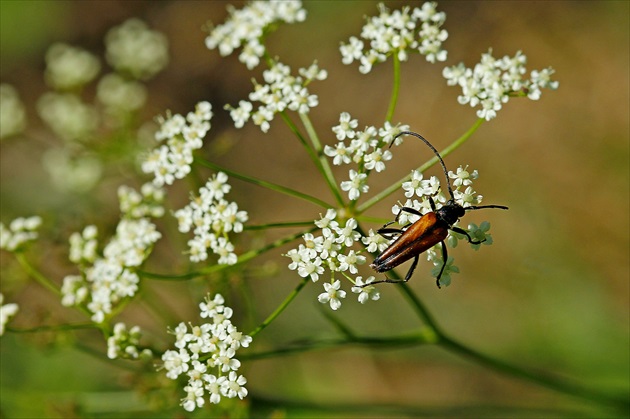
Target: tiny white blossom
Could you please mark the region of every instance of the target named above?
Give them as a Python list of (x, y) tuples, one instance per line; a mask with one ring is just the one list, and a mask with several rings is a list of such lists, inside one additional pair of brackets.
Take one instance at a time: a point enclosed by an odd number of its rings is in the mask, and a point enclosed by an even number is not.
[(319, 295), (318, 298), (319, 302), (324, 304), (329, 303), (331, 308), (336, 311), (341, 305), (340, 299), (345, 298), (346, 292), (340, 289), (341, 284), (339, 280), (337, 280), (332, 283), (324, 283), (325, 292)]
[(356, 279), (355, 285), (351, 289), (352, 292), (358, 294), (358, 301), (362, 304), (364, 304), (371, 299), (375, 301), (380, 299), (380, 293), (376, 287), (368, 285), (375, 280), (374, 276), (368, 277), (364, 283), (363, 277), (359, 276)]
[(366, 193), (370, 187), (366, 183), (367, 178), (367, 174), (363, 173), (359, 173), (352, 169), (349, 171), (350, 181), (342, 181), (340, 186), (342, 190), (347, 191), (350, 200), (357, 200), (362, 193)]
[(5, 327), (11, 317), (15, 315), (19, 309), (18, 304), (12, 303), (4, 304), (4, 297), (2, 293), (0, 293), (0, 336), (4, 335)]

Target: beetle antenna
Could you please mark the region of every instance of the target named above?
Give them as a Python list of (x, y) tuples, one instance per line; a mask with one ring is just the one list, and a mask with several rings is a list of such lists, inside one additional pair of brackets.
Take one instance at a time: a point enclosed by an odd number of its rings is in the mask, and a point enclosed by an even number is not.
[(389, 146), (391, 148), (395, 140), (399, 137), (403, 135), (411, 135), (416, 137), (421, 140), (432, 150), (439, 160), (445, 174), (447, 185), (448, 191), (453, 201), (455, 200), (450, 181), (448, 174), (448, 171), (442, 158), (437, 150), (431, 143), (418, 133), (410, 131), (402, 131), (394, 137)]

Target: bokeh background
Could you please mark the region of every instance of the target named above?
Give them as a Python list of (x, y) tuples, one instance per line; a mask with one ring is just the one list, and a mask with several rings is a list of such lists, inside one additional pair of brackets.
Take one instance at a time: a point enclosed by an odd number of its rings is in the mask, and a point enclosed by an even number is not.
[[(437, 290), (423, 262), (410, 284), (449, 335), (493, 357), (611, 394), (628, 396), (630, 368), (629, 315), (629, 2), (504, 2), (448, 1), (438, 6), (447, 13), (449, 66), (462, 61), (471, 67), (491, 47), (495, 56), (512, 55), (521, 49), (528, 57), (528, 70), (554, 67), (560, 90), (544, 91), (540, 101), (511, 100), (492, 122), (485, 123), (468, 143), (445, 160), (452, 171), (460, 164), (469, 164), (481, 172), (476, 187), (487, 203), (509, 205), (509, 212), (487, 210), (468, 214), (464, 222), (491, 221), (495, 244), (476, 252), (462, 245), (451, 252), (461, 270), (449, 288)], [(148, 120), (168, 109), (185, 114), (200, 100), (210, 100), (217, 111), (206, 150), (208, 157), (221, 165), (323, 197), (330, 197), (307, 156), (278, 118), (267, 136), (251, 125), (236, 131), (222, 105), (245, 99), (261, 69), (250, 72), (233, 57), (225, 59), (204, 47), (204, 24), (209, 20), (219, 24), (226, 16), (226, 3), (218, 1), (81, 1), (0, 1), (0, 79), (17, 87), (30, 112), (27, 135), (1, 143), (1, 221), (36, 213), (48, 220), (43, 233), (49, 237), (31, 258), (40, 262), (42, 271), (59, 280), (73, 269), (65, 260), (67, 235), (91, 222), (110, 229), (119, 217), (115, 191), (119, 183), (133, 183), (134, 175), (125, 170), (109, 169), (108, 178), (86, 196), (55, 191), (41, 165), (41, 153), (55, 141), (41, 127), (33, 105), (46, 88), (43, 77), (45, 51), (52, 42), (63, 41), (102, 55), (106, 30), (136, 16), (169, 37), (171, 61), (167, 69), (149, 83), (149, 103), (142, 116)], [(320, 351), (248, 362), (245, 371), (255, 413), (294, 416), (353, 416), (588, 417), (621, 415), (593, 404), (506, 376), (432, 346), (379, 350), (357, 347)], [(133, 390), (148, 383), (132, 383), (125, 364), (105, 362), (105, 346), (99, 334), (79, 333), (79, 337), (5, 334), (0, 345), (2, 412), (7, 417), (112, 416), (117, 409), (143, 413), (143, 402)], [(337, 123), (340, 112), (349, 111), (362, 125), (382, 125), (391, 89), (391, 62), (377, 66), (371, 74), (361, 76), (356, 65), (341, 65), (338, 44), (359, 33), (365, 16), (376, 14), (376, 1), (313, 1), (304, 3), (309, 15), (305, 23), (283, 27), (268, 38), (268, 51), (296, 69), (317, 59), (330, 78), (310, 85), (321, 104), (309, 114), (325, 144), (335, 143), (330, 127)], [(394, 120), (407, 123), (441, 149), (467, 130), (476, 119), (473, 109), (456, 104), (458, 89), (446, 86), (439, 65), (431, 65), (416, 55), (402, 66), (402, 89)], [(271, 349), (300, 339), (337, 337), (315, 297), (323, 290), (311, 284), (275, 322), (255, 339), (253, 351)], [(417, 329), (418, 322), (394, 285), (381, 287), (381, 301), (363, 306), (348, 298), (336, 315), (361, 335), (385, 336)], [(86, 319), (58, 307), (58, 301), (27, 280), (8, 254), (2, 253), (2, 291), (22, 306), (12, 325), (24, 328)], [(295, 286), (299, 279), (278, 252), (256, 259), (235, 281), (246, 285), (259, 322), (265, 318)], [(316, 219), (322, 209), (234, 180), (232, 196), (248, 212), (253, 223)], [(208, 286), (200, 280), (193, 284), (154, 282), (147, 287), (173, 321), (196, 321), (197, 298)], [(431, 157), (421, 145), (408, 141), (382, 175), (371, 180), (375, 192)], [(163, 324), (152, 321), (151, 312), (140, 304), (125, 314), (123, 320), (146, 327), (150, 336), (168, 343)], [(158, 247), (148, 270), (168, 272), (178, 268), (178, 248)], [(169, 194), (171, 208), (182, 207), (190, 191), (182, 184)], [(387, 218), (399, 194), (369, 211), (370, 216)], [(97, 356), (72, 349), (75, 338), (95, 349)], [(274, 231), (260, 237), (261, 243), (283, 236), (288, 231)], [(184, 412), (175, 405), (163, 415), (182, 417)], [(386, 2), (390, 9), (421, 2)], [(348, 176), (345, 169), (337, 172), (340, 180)], [(251, 331), (255, 321), (240, 328)]]

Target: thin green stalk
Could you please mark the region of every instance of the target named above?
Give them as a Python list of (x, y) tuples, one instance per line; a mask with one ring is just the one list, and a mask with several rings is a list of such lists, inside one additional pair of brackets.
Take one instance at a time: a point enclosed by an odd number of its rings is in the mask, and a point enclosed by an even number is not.
[(294, 134), (299, 141), (305, 149), (310, 158), (313, 162), (317, 169), (324, 175), (324, 170), (322, 166), (317, 153), (308, 143), (296, 125), (287, 114), (285, 111), (279, 113), (283, 120)]
[(249, 334), (252, 338), (265, 328), (279, 316), (297, 296), (305, 285), (308, 283), (309, 279), (308, 277), (303, 279), (298, 285), (285, 299), (260, 325)]
[(442, 334), (438, 343), (442, 347), (461, 356), (468, 358), (477, 363), (501, 372), (510, 376), (526, 380), (559, 392), (569, 395), (601, 404), (611, 406), (618, 410), (627, 412), (630, 407), (627, 397), (615, 397), (590, 390), (578, 385), (540, 374), (531, 372), (488, 356), (474, 350)]
[(26, 258), (23, 253), (18, 252), (14, 254), (16, 258), (24, 270), (34, 279), (41, 285), (52, 292), (57, 295), (61, 295), (60, 287), (58, 287), (30, 264)]
[(331, 208), (331, 205), (324, 201), (312, 196), (278, 184), (262, 180), (227, 169), (212, 162), (196, 157), (195, 161), (200, 164), (213, 169), (221, 171), (235, 178), (281, 193), (313, 203), (326, 209)]
[(159, 280), (174, 281), (180, 281), (187, 280), (217, 272), (222, 270), (231, 268), (237, 265), (247, 262), (264, 253), (270, 250), (272, 250), (303, 236), (304, 234), (317, 230), (316, 226), (301, 232), (290, 235), (272, 242), (269, 244), (258, 249), (251, 250), (239, 256), (235, 265), (219, 265), (217, 264), (209, 266), (198, 271), (189, 272), (184, 274), (163, 274), (141, 271), (137, 273), (143, 277)]
[[(372, 197), (357, 208), (357, 213), (362, 213), (388, 196), (399, 190), (402, 184), (411, 178), (411, 173), (407, 175)], [(484, 121), (484, 118), (479, 118), (470, 129), (448, 146), (439, 152), (443, 159), (444, 158), (463, 145), (481, 125)], [(415, 170), (423, 172), (437, 163), (438, 159), (435, 156), (429, 160)]]
[(400, 66), (400, 62), (398, 58), (397, 54), (393, 54), (393, 77), (394, 77), (391, 96), (385, 120), (388, 122), (392, 121), (393, 116), (397, 103), (400, 87), (400, 73), (401, 75)]
[(308, 134), (314, 149), (319, 159), (322, 173), (334, 196), (340, 206), (344, 205), (343, 198), (337, 182), (332, 171), (328, 160), (324, 154), (322, 146), (317, 134), (307, 114), (300, 113), (299, 116)]

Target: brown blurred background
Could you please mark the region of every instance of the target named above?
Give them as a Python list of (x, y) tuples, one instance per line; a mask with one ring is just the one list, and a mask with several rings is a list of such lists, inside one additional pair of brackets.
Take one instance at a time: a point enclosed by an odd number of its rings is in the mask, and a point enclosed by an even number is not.
[[(423, 260), (410, 284), (447, 332), (468, 345), (500, 359), (614, 394), (628, 392), (629, 360), (629, 2), (501, 2), (451, 1), (438, 4), (446, 14), (448, 64), (474, 65), (490, 47), (497, 58), (521, 50), (528, 56), (528, 71), (553, 66), (561, 88), (544, 92), (540, 101), (511, 100), (492, 122), (484, 123), (471, 140), (445, 160), (450, 169), (466, 163), (481, 173), (475, 185), (487, 204), (509, 205), (509, 212), (481, 211), (467, 215), (463, 223), (490, 220), (495, 244), (476, 252), (462, 245), (451, 252), (461, 270), (450, 287), (438, 291)], [(227, 16), (224, 1), (139, 2), (135, 1), (29, 2), (1, 1), (1, 80), (16, 86), (28, 108), (30, 141), (18, 139), (1, 143), (2, 221), (35, 213), (57, 221), (72, 213), (75, 219), (65, 226), (46, 225), (60, 248), (46, 248), (39, 259), (53, 264), (41, 269), (60, 278), (72, 269), (62, 262), (67, 233), (90, 222), (113, 226), (118, 215), (115, 190), (119, 183), (132, 183), (130, 172), (115, 173), (87, 198), (54, 193), (40, 165), (41, 152), (52, 142), (38, 126), (33, 104), (46, 89), (43, 79), (44, 53), (50, 44), (59, 40), (102, 55), (104, 33), (130, 17), (139, 17), (168, 37), (172, 56), (168, 68), (150, 82), (146, 121), (168, 109), (185, 114), (200, 100), (212, 101), (216, 113), (208, 142), (227, 142), (232, 148), (207, 157), (224, 166), (333, 200), (305, 154), (278, 117), (266, 136), (251, 124), (236, 131), (222, 105), (245, 99), (261, 69), (250, 72), (233, 56), (223, 59), (205, 48), (203, 27), (208, 19), (218, 24)], [(331, 407), (330, 415), (405, 415), (403, 410), (356, 410), (371, 404), (418, 407), (410, 416), (601, 416), (597, 406), (496, 373), (434, 347), (416, 347), (384, 351), (356, 348), (317, 352), (253, 362), (245, 367), (253, 400), (280, 408), (288, 401)], [(376, 1), (314, 1), (304, 3), (309, 15), (305, 23), (282, 27), (268, 38), (268, 51), (295, 70), (317, 60), (329, 73), (329, 79), (309, 86), (321, 103), (309, 115), (325, 144), (335, 143), (330, 129), (345, 110), (363, 125), (382, 125), (391, 89), (391, 62), (377, 66), (371, 74), (361, 76), (356, 65), (341, 65), (338, 44), (359, 33), (365, 16), (376, 14)], [(442, 148), (466, 131), (476, 120), (473, 109), (456, 104), (457, 88), (445, 86), (440, 67), (415, 55), (402, 66), (402, 89), (394, 120), (406, 123)], [(44, 394), (65, 394), (64, 401), (87, 389), (79, 383), (92, 380), (96, 391), (115, 388), (68, 362), (68, 352), (31, 350), (22, 340), (4, 336), (2, 344), (2, 391), (23, 400)], [(350, 294), (337, 315), (362, 335), (391, 335), (418, 328), (417, 320), (394, 286), (383, 286), (381, 301), (360, 306)], [(322, 284), (308, 286), (285, 313), (255, 339), (253, 352), (304, 338), (336, 336), (316, 300)], [(232, 198), (249, 212), (252, 223), (316, 219), (322, 209), (233, 180)], [(265, 318), (299, 281), (279, 253), (256, 259), (247, 278), (260, 321)], [(409, 140), (382, 174), (371, 179), (371, 191), (378, 191), (430, 158), (425, 148)], [(13, 284), (23, 310), (53, 310), (54, 302), (36, 287), (16, 287), (8, 275), (23, 276), (3, 252), (3, 291), (6, 297)], [(196, 303), (184, 298), (167, 302), (175, 321), (196, 319)], [(366, 215), (389, 219), (391, 205), (403, 195), (398, 193)], [(185, 205), (189, 191), (182, 185), (173, 189), (170, 204), (175, 209)], [(180, 293), (182, 284), (150, 284), (157, 294)], [(267, 262), (277, 267), (273, 277), (260, 277), (253, 273)], [(98, 363), (99, 378), (118, 379), (117, 371)], [(41, 365), (41, 371), (17, 377), (16, 370)], [(290, 415), (320, 415), (324, 412), (295, 409)], [(390, 9), (421, 2), (387, 2)], [(142, 314), (128, 321), (152, 326)], [(264, 237), (265, 242), (287, 233), (275, 231)], [(154, 335), (163, 334), (163, 325), (155, 326)], [(64, 384), (51, 370), (68, 377)], [(172, 248), (157, 249), (157, 254), (168, 254)], [(171, 271), (157, 263), (153, 270)], [(348, 176), (344, 167), (337, 178)]]

